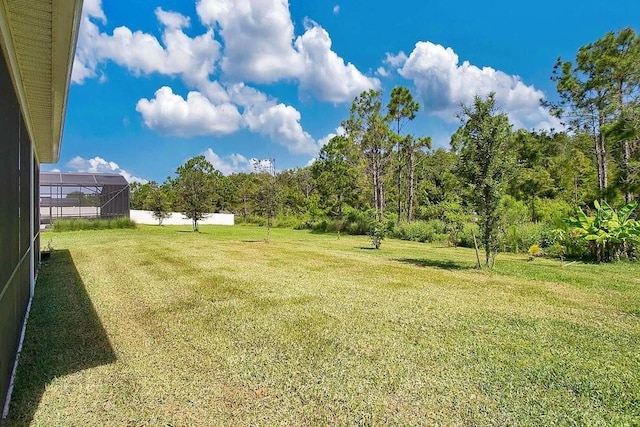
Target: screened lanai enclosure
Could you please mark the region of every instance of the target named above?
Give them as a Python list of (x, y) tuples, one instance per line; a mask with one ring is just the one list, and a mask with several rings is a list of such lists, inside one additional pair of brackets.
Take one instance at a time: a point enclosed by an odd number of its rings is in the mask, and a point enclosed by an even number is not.
[(129, 184), (123, 176), (115, 174), (79, 173), (40, 172), (40, 224), (50, 224), (57, 219), (90, 218), (98, 218), (107, 219), (121, 217), (129, 217)]

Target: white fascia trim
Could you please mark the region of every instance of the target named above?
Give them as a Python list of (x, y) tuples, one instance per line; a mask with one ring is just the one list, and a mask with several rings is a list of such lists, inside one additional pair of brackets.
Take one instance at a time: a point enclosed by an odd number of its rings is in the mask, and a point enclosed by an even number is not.
[[(52, 92), (53, 96), (52, 113), (52, 130), (51, 153), (53, 162), (57, 162), (59, 157), (70, 84), (82, 14), (83, 0), (75, 0), (71, 6), (71, 0), (54, 0), (52, 11), (52, 39)], [(62, 35), (60, 29), (70, 29), (70, 33), (65, 31)]]

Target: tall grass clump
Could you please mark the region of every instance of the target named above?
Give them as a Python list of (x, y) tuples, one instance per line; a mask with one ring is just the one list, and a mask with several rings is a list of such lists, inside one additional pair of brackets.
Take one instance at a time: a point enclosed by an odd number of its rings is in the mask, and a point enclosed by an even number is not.
[(552, 230), (548, 224), (540, 223), (526, 222), (516, 225), (510, 225), (501, 233), (500, 240), (500, 244), (502, 252), (522, 253), (526, 253), (531, 246), (536, 245), (542, 247), (549, 247), (553, 240), (550, 236)]
[(53, 231), (58, 232), (68, 231), (89, 230), (120, 229), (131, 229), (136, 227), (136, 223), (129, 218), (123, 217), (118, 218), (108, 219), (64, 219), (53, 221)]
[[(351, 208), (345, 208), (342, 218), (326, 218), (315, 221), (308, 221), (307, 226), (314, 231), (320, 233), (342, 233), (352, 235), (367, 235), (371, 230), (373, 214), (372, 210), (362, 211)], [(388, 228), (386, 222), (383, 227)]]
[[(281, 228), (302, 229), (311, 228), (307, 225), (308, 219), (304, 217), (300, 217), (292, 215), (278, 215), (270, 219), (272, 220), (270, 226), (274, 228)], [(266, 226), (267, 222), (265, 217), (257, 215), (249, 215), (245, 217), (236, 216), (238, 225), (255, 226)]]
[(431, 243), (443, 243), (448, 241), (449, 237), (446, 227), (446, 223), (442, 220), (434, 219), (435, 220), (423, 221), (416, 221), (409, 223), (402, 223), (394, 228), (393, 237), (403, 240)]

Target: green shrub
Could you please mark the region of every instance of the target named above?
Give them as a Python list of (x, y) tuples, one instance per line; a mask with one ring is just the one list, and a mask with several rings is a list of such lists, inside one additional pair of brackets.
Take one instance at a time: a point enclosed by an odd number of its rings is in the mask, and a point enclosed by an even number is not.
[(471, 221), (472, 216), (465, 212), (459, 203), (450, 202), (445, 204), (446, 208), (443, 212), (442, 218), (445, 222), (447, 235), (447, 243), (451, 246), (455, 247), (461, 245), (462, 234), (465, 224)]
[(326, 219), (323, 219), (310, 224), (313, 231), (323, 233), (327, 231), (327, 226), (328, 224)]
[(310, 223), (310, 228), (314, 231), (320, 233), (330, 233), (345, 232), (348, 227), (348, 222), (344, 220), (333, 219), (329, 219), (325, 218), (325, 219), (320, 220)]
[(566, 248), (559, 242), (556, 242), (550, 246), (546, 248), (545, 253), (546, 256), (552, 258), (558, 258), (562, 259), (566, 257), (567, 256), (566, 252)]
[(53, 221), (53, 231), (57, 232), (66, 231), (91, 230), (112, 229), (118, 229), (135, 228), (136, 226), (135, 222), (129, 218), (124, 217), (108, 219), (64, 219)]
[(381, 245), (382, 241), (385, 237), (387, 232), (387, 228), (386, 224), (382, 221), (373, 220), (369, 225), (369, 230), (368, 234), (375, 249), (379, 249)]
[(362, 223), (356, 222), (347, 222), (342, 224), (342, 226), (338, 231), (344, 232), (351, 235), (362, 235), (366, 234), (369, 230), (369, 226), (363, 227)]
[(344, 216), (347, 223), (343, 225), (343, 229), (338, 231), (344, 231), (349, 234), (358, 235), (364, 235), (369, 232), (371, 219), (374, 216), (371, 210), (364, 211), (348, 207), (345, 209)]
[(262, 226), (266, 225), (266, 220), (264, 217), (256, 215), (248, 215), (245, 217), (238, 215), (237, 218), (241, 219), (240, 224), (247, 225), (255, 225)]
[(521, 224), (509, 226), (504, 232), (501, 237), (501, 250), (504, 252), (523, 253), (527, 252), (530, 247), (534, 245), (544, 247), (545, 237), (549, 232), (549, 228), (546, 224), (526, 222)]
[(292, 224), (292, 227), (297, 230), (312, 230), (314, 225), (317, 221), (316, 217), (309, 214), (310, 213), (306, 213), (294, 218), (296, 218), (297, 222)]
[[(594, 201), (595, 215), (589, 216), (581, 209), (575, 210), (575, 216), (569, 217), (563, 220), (566, 226), (562, 231), (558, 232), (559, 239), (567, 249), (568, 254), (573, 245), (578, 249), (583, 249), (582, 256), (587, 256), (598, 262), (604, 261), (608, 262), (623, 259), (635, 259), (640, 241), (640, 221), (635, 219), (634, 212), (638, 205), (637, 201), (628, 203), (616, 209), (611, 206), (603, 199), (601, 202)], [(583, 250), (586, 245), (587, 251)]]
[(571, 231), (565, 224), (562, 228), (552, 230), (551, 234), (552, 238), (551, 243), (547, 248), (545, 252), (548, 257), (556, 258), (583, 259), (589, 258), (589, 245), (587, 241), (583, 239), (577, 234)]
[(499, 213), (503, 223), (509, 226), (525, 223), (530, 221), (531, 214), (529, 209), (523, 201), (520, 201), (509, 195), (505, 195), (500, 199)]
[(477, 239), (479, 235), (479, 227), (477, 223), (468, 222), (464, 224), (461, 231), (458, 235), (458, 245), (462, 247), (473, 248), (474, 246), (473, 235), (475, 235)]
[(548, 224), (553, 228), (561, 227), (563, 223), (563, 219), (572, 215), (575, 209), (568, 203), (562, 200), (550, 199), (541, 199), (537, 201), (536, 209), (536, 213), (540, 222)]
[(423, 242), (437, 242), (441, 243), (447, 241), (449, 236), (447, 232), (447, 227), (445, 222), (440, 220), (431, 220), (427, 221), (416, 221), (409, 223), (403, 223), (393, 229), (393, 237), (404, 240)]
[[(306, 220), (301, 226), (311, 229), (316, 232), (322, 233), (326, 232), (331, 233), (344, 233), (352, 235), (367, 235), (370, 230), (370, 222), (373, 215), (370, 210), (362, 211), (347, 207), (344, 211), (342, 219), (335, 219), (327, 218), (311, 220)], [(388, 226), (389, 221), (385, 219), (385, 223), (383, 223), (383, 227)]]
[(345, 227), (346, 222), (343, 220), (328, 220), (327, 223), (326, 228), (326, 232), (335, 233), (343, 231), (343, 230), (346, 226)]
[(290, 228), (299, 229), (306, 222), (304, 218), (294, 216), (290, 215), (278, 215), (276, 218), (272, 219), (272, 227), (277, 228)]
[[(273, 228), (282, 228), (305, 229), (314, 229), (315, 223), (311, 223), (309, 219), (305, 217), (298, 217), (291, 215), (278, 215), (275, 217), (270, 218), (270, 226)], [(237, 224), (248, 225), (267, 226), (267, 220), (265, 217), (256, 215), (249, 215), (245, 218), (241, 219)]]
[(393, 237), (398, 238), (404, 240), (424, 242), (426, 241), (427, 231), (427, 226), (425, 221), (416, 221), (409, 223), (402, 223), (395, 228), (393, 233)]

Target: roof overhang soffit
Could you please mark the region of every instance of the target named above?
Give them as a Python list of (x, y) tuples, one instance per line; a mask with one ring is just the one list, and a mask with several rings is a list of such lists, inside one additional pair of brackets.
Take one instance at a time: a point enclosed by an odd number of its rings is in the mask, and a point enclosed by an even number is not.
[(59, 155), (69, 86), (82, 10), (83, 0), (0, 0), (0, 44), (10, 70), (11, 76), (20, 104), (25, 123), (39, 160), (43, 162), (57, 162)]

